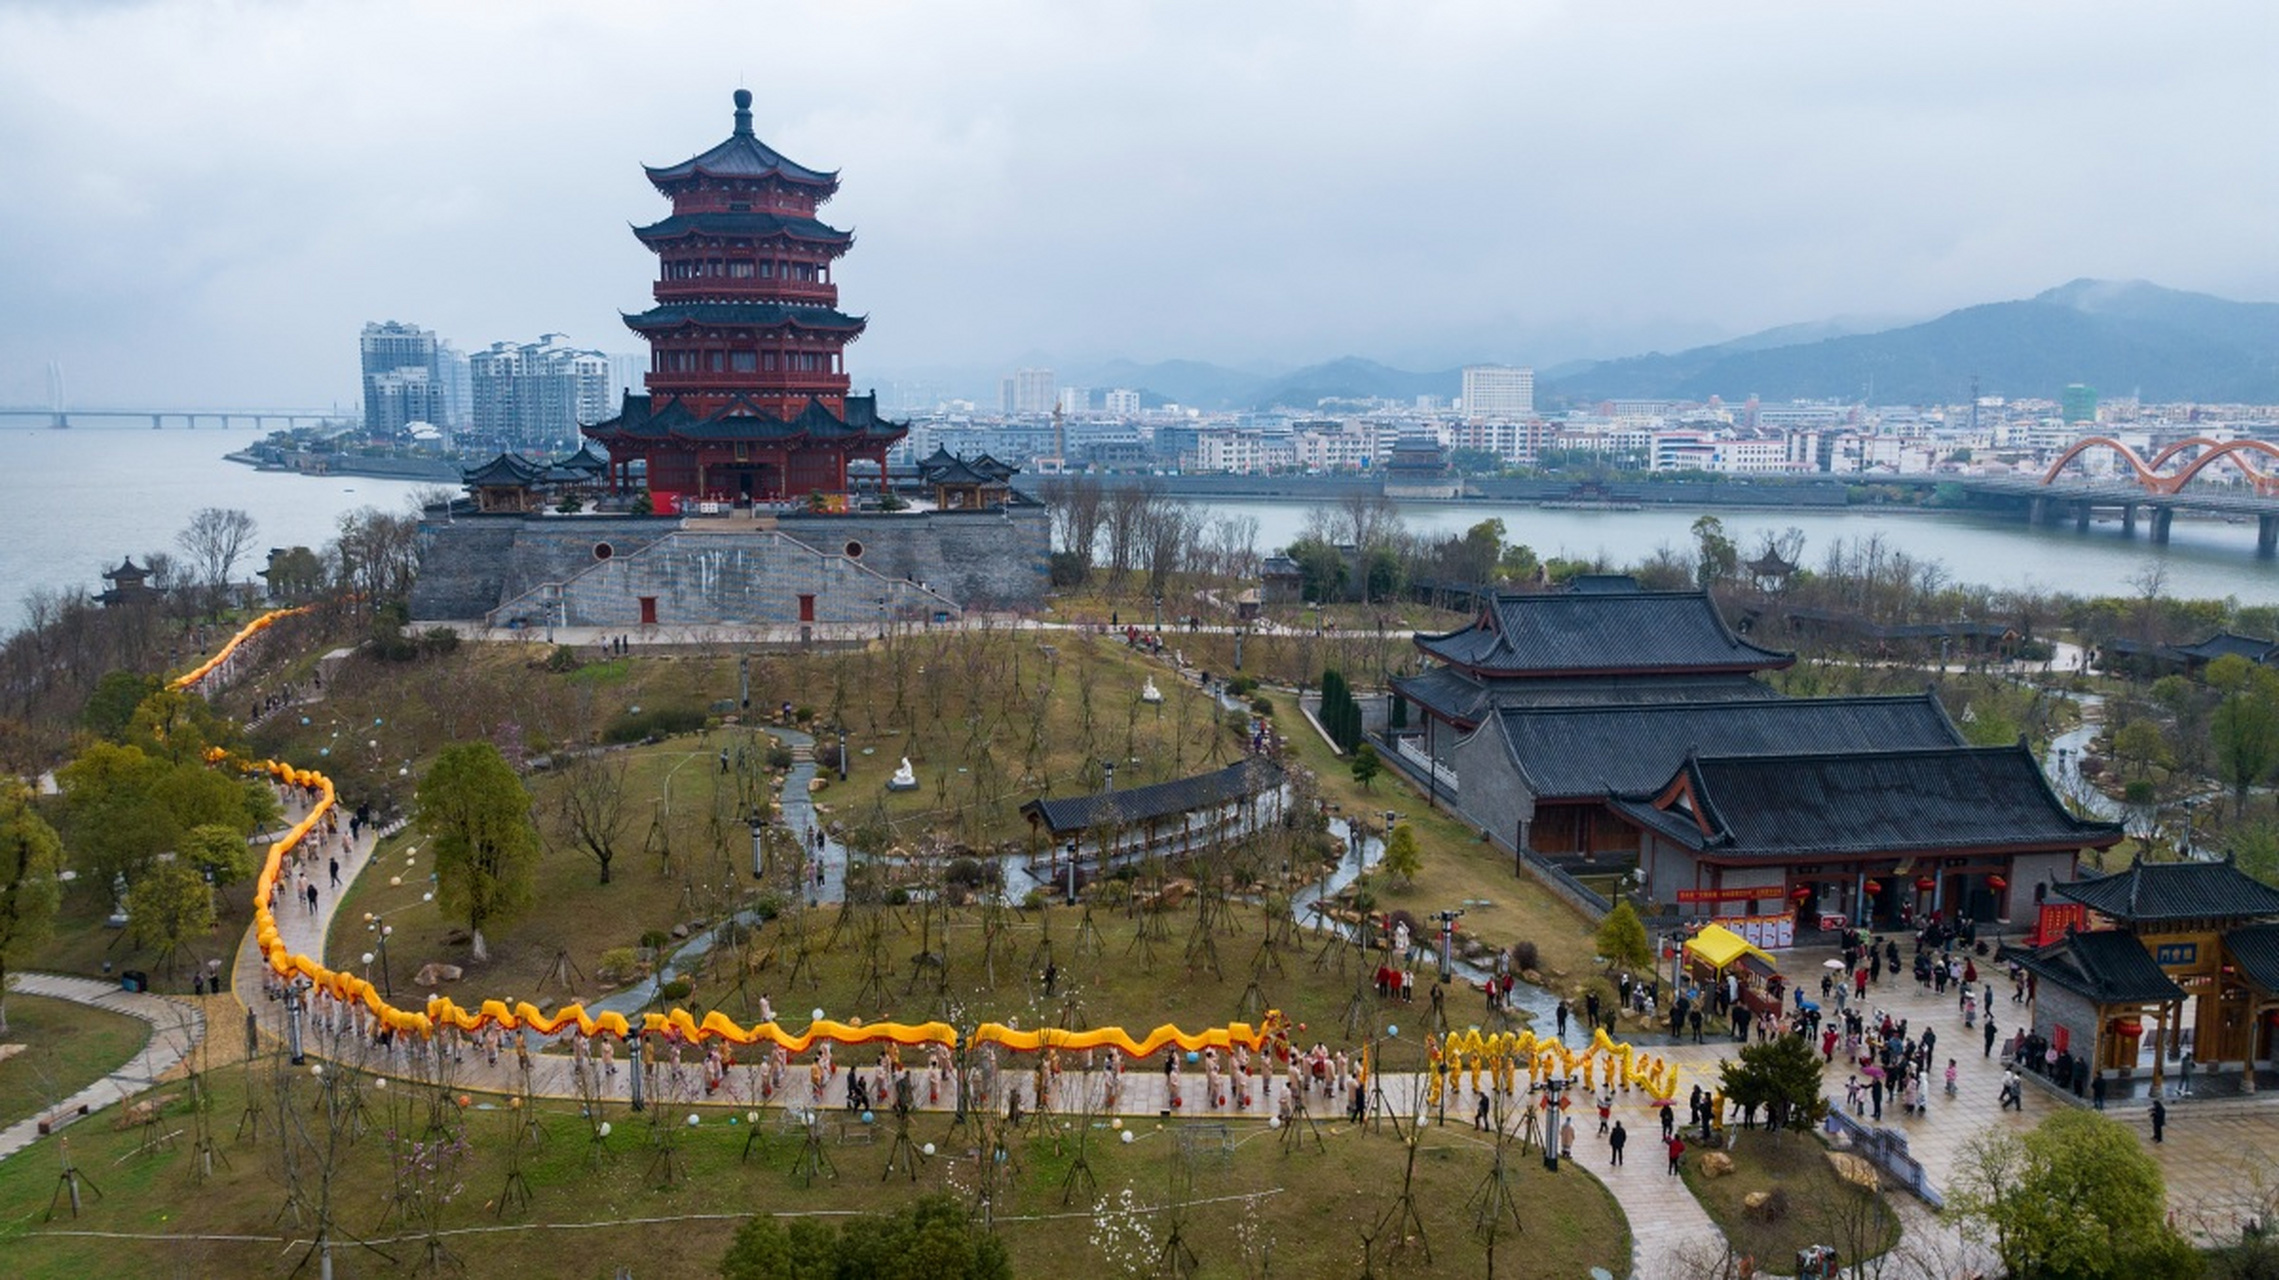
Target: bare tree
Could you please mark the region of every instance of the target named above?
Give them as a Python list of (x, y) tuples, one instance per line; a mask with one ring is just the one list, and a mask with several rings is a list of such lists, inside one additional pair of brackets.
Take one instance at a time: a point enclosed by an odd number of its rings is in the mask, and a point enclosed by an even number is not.
[(176, 541), (209, 588), (218, 591), (226, 587), (237, 564), (252, 546), (258, 527), (253, 517), (243, 509), (208, 507), (196, 512), (187, 526), (177, 534)]
[(621, 753), (581, 749), (571, 754), (563, 767), (556, 800), (556, 820), (561, 833), (598, 863), (600, 884), (609, 884), (618, 843), (624, 839), (629, 821), (626, 757)]

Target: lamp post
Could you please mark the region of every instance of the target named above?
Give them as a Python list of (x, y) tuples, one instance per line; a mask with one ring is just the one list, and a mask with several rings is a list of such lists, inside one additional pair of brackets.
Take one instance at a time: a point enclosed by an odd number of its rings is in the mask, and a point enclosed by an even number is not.
[(1556, 1173), (1559, 1168), (1559, 1131), (1563, 1118), (1563, 1093), (1569, 1082), (1562, 1076), (1554, 1074), (1545, 1079), (1542, 1086), (1546, 1096), (1546, 1116), (1543, 1130), (1544, 1152), (1545, 1170)]
[[(393, 931), (392, 925), (386, 924), (386, 916), (396, 912), (365, 912), (364, 921), (368, 932), (375, 940), (375, 946), (383, 980), (382, 985), (385, 996), (392, 1000), (392, 972), (388, 961), (387, 942)], [(423, 891), (421, 904), (433, 903), (434, 891)], [(395, 909), (399, 912), (409, 907)]]
[(1465, 913), (1465, 908), (1444, 909), (1436, 914), (1440, 924), (1440, 982), (1445, 985), (1452, 981), (1452, 943), (1456, 920)]
[(748, 818), (752, 855), (752, 875), (755, 880), (763, 879), (767, 872), (765, 853), (765, 816), (763, 811), (755, 807)]
[(302, 1041), (305, 994), (311, 987), (310, 980), (304, 975), (296, 973), (287, 983), (288, 1045), (290, 1064), (296, 1066), (305, 1065), (306, 1059)]

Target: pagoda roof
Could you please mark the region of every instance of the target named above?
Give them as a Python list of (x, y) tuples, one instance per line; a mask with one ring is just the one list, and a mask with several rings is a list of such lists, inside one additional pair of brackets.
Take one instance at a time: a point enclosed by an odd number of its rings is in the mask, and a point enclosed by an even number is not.
[(1742, 639), (1730, 629), (1705, 591), (1648, 591), (1613, 584), (1593, 583), (1589, 589), (1537, 594), (1495, 594), (1472, 626), (1451, 633), (1416, 635), (1415, 644), (1432, 658), (1482, 675), (1521, 678), (1691, 672), (1749, 672), (1792, 666), (1794, 654), (1767, 649)]
[(690, 325), (711, 326), (737, 326), (764, 329), (792, 327), (841, 332), (859, 332), (868, 324), (865, 318), (852, 317), (831, 308), (816, 306), (792, 306), (769, 302), (714, 302), (706, 303), (668, 303), (622, 317), (625, 324), (636, 332), (651, 334)]
[(972, 486), (985, 486), (1002, 485), (1003, 481), (997, 479), (962, 459), (953, 457), (945, 463), (921, 466), (921, 481), (927, 485)]
[(2229, 854), (2224, 860), (2211, 862), (2146, 863), (2137, 858), (2126, 871), (2053, 885), (2056, 894), (2125, 924), (2194, 919), (2252, 919), (2279, 916), (2279, 891), (2241, 871)]
[(811, 440), (819, 442), (881, 444), (896, 442), (907, 434), (908, 427), (879, 417), (873, 396), (846, 396), (844, 415), (834, 413), (813, 396), (796, 416), (785, 419), (741, 396), (708, 414), (694, 413), (677, 395), (658, 402), (651, 396), (627, 392), (616, 417), (581, 429), (588, 439), (604, 444), (672, 441)]
[(1768, 754), (1835, 753), (1959, 746), (1962, 739), (1934, 696), (1928, 691), (1917, 695), (1675, 702), (1639, 705), (1505, 707), (1496, 713), (1494, 727), (1518, 772), (1538, 798), (1592, 798), (1651, 789), (1668, 780), (1689, 754), (1722, 757)]
[(2181, 1000), (2188, 994), (2165, 973), (2139, 940), (2123, 931), (2073, 931), (2039, 948), (2001, 948), (1997, 959), (2013, 961), (2037, 977), (2100, 1004), (2143, 1004)]
[(1659, 792), (1614, 796), (1609, 803), (1625, 818), (1676, 845), (1719, 859), (1786, 861), (1801, 857), (1977, 850), (2029, 851), (2109, 847), (2122, 837), (2120, 825), (2076, 818), (2051, 791), (2037, 761), (2022, 743), (2001, 747), (1949, 747), (1871, 752), (1690, 756)]
[(1145, 786), (1066, 797), (1033, 800), (1022, 806), (1021, 812), (1056, 835), (1085, 831), (1104, 821), (1127, 826), (1172, 817), (1259, 795), (1282, 784), (1285, 772), (1269, 758), (1252, 756), (1213, 772)]
[(959, 457), (948, 452), (945, 447), (938, 445), (934, 451), (916, 464), (921, 471), (948, 466), (961, 461)]
[(701, 177), (765, 178), (776, 177), (797, 185), (822, 187), (835, 192), (837, 185), (837, 172), (819, 171), (794, 163), (757, 139), (752, 130), (749, 90), (739, 89), (734, 92), (734, 130), (729, 138), (708, 150), (671, 166), (644, 168), (651, 182), (662, 189)]
[(782, 235), (790, 238), (845, 245), (852, 242), (851, 233), (830, 226), (814, 218), (762, 212), (707, 212), (673, 215), (651, 224), (634, 227), (634, 234), (647, 244), (697, 234), (762, 238)]
[(544, 465), (527, 459), (516, 453), (503, 452), (490, 461), (462, 472), (464, 484), (481, 487), (531, 487), (542, 481), (548, 468)]
[(977, 458), (970, 460), (967, 464), (975, 470), (998, 481), (1009, 481), (1012, 476), (1018, 473), (1019, 468), (995, 459), (986, 452)]
[(130, 556), (126, 556), (116, 569), (106, 570), (100, 576), (110, 579), (133, 578), (137, 579), (147, 577), (149, 572), (146, 568), (135, 565)]

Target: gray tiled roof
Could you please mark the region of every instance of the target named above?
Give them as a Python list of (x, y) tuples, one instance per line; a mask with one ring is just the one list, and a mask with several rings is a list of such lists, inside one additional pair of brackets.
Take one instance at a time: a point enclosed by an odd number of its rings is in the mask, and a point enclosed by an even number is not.
[(2138, 938), (2118, 931), (2080, 931), (2034, 949), (2002, 948), (1999, 958), (2013, 960), (2040, 979), (2100, 1003), (2152, 1003), (2184, 999), (2186, 993), (2156, 963)]
[(620, 317), (629, 328), (645, 334), (690, 325), (745, 327), (763, 329), (791, 327), (835, 331), (861, 331), (868, 321), (822, 306), (790, 306), (769, 302), (662, 303), (645, 311)]
[(1495, 726), (1520, 774), (1539, 798), (1582, 798), (1653, 789), (1668, 781), (1689, 754), (1715, 757), (1952, 747), (1963, 741), (1933, 695), (1926, 693), (1905, 696), (1774, 699), (1605, 706), (1507, 707), (1498, 712)]
[(1481, 623), (1452, 633), (1416, 636), (1416, 643), (1426, 654), (1452, 664), (1518, 678), (1622, 674), (1769, 670), (1792, 665), (1793, 655), (1756, 646), (1730, 631), (1706, 592), (1654, 592), (1619, 590), (1494, 596)]
[(1668, 781), (1688, 780), (1708, 834), (1687, 813), (1656, 808), (1652, 802), (1663, 789), (1616, 797), (1610, 802), (1619, 813), (1675, 843), (1716, 857), (1786, 859), (1800, 856), (1977, 849), (2056, 849), (2110, 846), (2122, 837), (2120, 825), (2076, 819), (2050, 790), (2033, 755), (2022, 744), (2006, 747), (1955, 747), (1881, 752), (1692, 757)]
[(2223, 944), (2228, 955), (2244, 976), (2266, 993), (2279, 994), (2279, 923), (2263, 923), (2230, 930), (2223, 935)]
[(810, 217), (781, 215), (763, 212), (708, 212), (691, 214), (674, 214), (654, 223), (633, 228), (637, 237), (647, 243), (693, 234), (763, 238), (780, 234), (796, 239), (839, 244), (851, 242), (851, 234)]
[(1468, 725), (1477, 724), (1498, 707), (1573, 707), (1611, 705), (1778, 700), (1781, 694), (1745, 673), (1584, 677), (1530, 680), (1478, 680), (1455, 668), (1434, 667), (1416, 676), (1395, 679), (1395, 688), (1412, 701)]
[(1265, 757), (1250, 757), (1215, 772), (1139, 787), (1067, 797), (1034, 800), (1022, 806), (1021, 812), (1057, 836), (1085, 831), (1108, 814), (1119, 824), (1139, 824), (1193, 812), (1265, 792), (1281, 783), (1284, 770)]
[(2248, 919), (2279, 916), (2279, 892), (2248, 875), (2229, 858), (2219, 862), (2144, 863), (2139, 859), (2124, 871), (2052, 886), (2058, 896), (2083, 904), (2100, 913), (2125, 922), (2217, 918)]
[(845, 397), (843, 415), (833, 413), (812, 396), (799, 414), (785, 420), (740, 398), (701, 418), (690, 411), (677, 396), (659, 401), (651, 396), (626, 393), (617, 416), (581, 429), (588, 438), (599, 442), (657, 440), (788, 440), (802, 438), (826, 441), (891, 442), (907, 435), (907, 426), (878, 417), (875, 399), (869, 395)]
[(2273, 641), (2226, 632), (2219, 632), (2195, 644), (2172, 647), (2174, 652), (2194, 659), (2211, 661), (2219, 657), (2230, 655), (2240, 656), (2252, 662), (2264, 662), (2279, 645)]

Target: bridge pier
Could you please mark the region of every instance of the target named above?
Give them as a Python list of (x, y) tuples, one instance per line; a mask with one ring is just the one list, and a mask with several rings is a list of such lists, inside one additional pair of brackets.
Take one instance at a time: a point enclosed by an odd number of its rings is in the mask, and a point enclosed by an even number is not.
[(2092, 523), (2093, 505), (2090, 501), (2084, 500), (2075, 505), (2075, 528), (2078, 533), (2088, 533)]
[(2030, 499), (2028, 513), (2028, 521), (2030, 526), (2041, 526), (2049, 523), (2049, 498), (2036, 496)]
[(2125, 536), (2133, 537), (2136, 531), (2137, 517), (2137, 505), (2129, 502), (2122, 505), (2122, 530)]
[(2155, 545), (2166, 545), (2170, 539), (2170, 530), (2175, 508), (2160, 505), (2152, 510), (2151, 539)]
[(2259, 515), (2257, 519), (2258, 523), (2257, 554), (2261, 557), (2270, 557), (2279, 553), (2279, 516), (2269, 515)]

